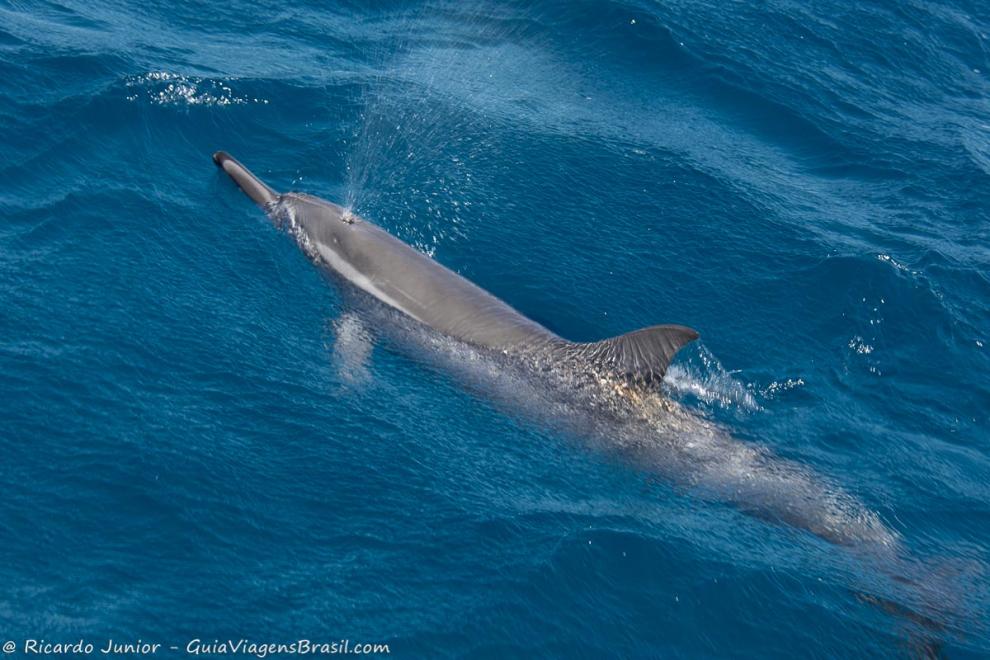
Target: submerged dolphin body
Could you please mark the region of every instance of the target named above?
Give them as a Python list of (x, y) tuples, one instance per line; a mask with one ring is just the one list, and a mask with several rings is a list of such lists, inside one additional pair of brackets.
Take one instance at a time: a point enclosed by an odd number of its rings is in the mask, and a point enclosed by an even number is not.
[[(761, 447), (736, 440), (724, 430), (660, 394), (658, 385), (676, 351), (699, 336), (693, 329), (678, 325), (658, 325), (595, 343), (578, 343), (565, 340), (489, 293), (372, 224), (337, 205), (306, 194), (275, 192), (224, 151), (215, 153), (213, 159), (249, 197), (276, 219), (286, 220), (301, 247), (320, 264), (393, 310), (500, 362), (494, 373), (520, 368), (537, 371), (561, 397), (534, 407), (564, 411), (552, 416), (577, 418), (570, 426), (604, 440), (604, 444), (650, 474), (659, 474), (710, 499), (731, 502), (749, 513), (802, 528), (835, 543), (893, 548), (898, 536), (856, 500), (795, 463), (780, 459)], [(514, 407), (530, 394), (519, 394), (516, 381), (502, 388)]]

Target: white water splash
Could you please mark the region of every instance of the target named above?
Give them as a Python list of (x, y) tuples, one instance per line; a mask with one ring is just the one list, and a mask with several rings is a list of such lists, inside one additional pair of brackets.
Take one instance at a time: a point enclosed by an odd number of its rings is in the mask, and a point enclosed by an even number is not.
[(134, 102), (146, 100), (155, 105), (168, 106), (219, 106), (242, 105), (251, 103), (268, 104), (269, 100), (236, 94), (228, 81), (203, 78), (162, 71), (156, 71), (129, 78), (125, 84), (134, 91), (126, 97), (128, 101)]
[(874, 347), (864, 341), (862, 337), (857, 335), (848, 342), (848, 347), (854, 350), (858, 354), (869, 354), (874, 351)]
[(805, 381), (801, 378), (788, 378), (784, 380), (772, 382), (761, 390), (761, 394), (767, 398), (772, 398), (781, 393), (805, 386)]
[(899, 271), (906, 272), (916, 276), (917, 272), (912, 270), (908, 267), (895, 259), (889, 255), (884, 253), (876, 254), (876, 258), (880, 261), (889, 264)]
[(762, 410), (760, 404), (745, 385), (734, 378), (731, 372), (725, 369), (714, 355), (704, 347), (697, 349), (697, 358), (671, 365), (667, 372), (664, 382), (673, 398), (693, 397), (709, 406), (715, 406), (725, 409), (734, 409), (750, 412)]

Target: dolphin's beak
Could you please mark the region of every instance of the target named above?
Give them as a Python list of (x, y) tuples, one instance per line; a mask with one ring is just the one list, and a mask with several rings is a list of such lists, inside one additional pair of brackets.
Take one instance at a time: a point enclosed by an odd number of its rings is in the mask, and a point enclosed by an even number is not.
[(214, 163), (227, 173), (240, 188), (256, 203), (264, 208), (276, 201), (279, 195), (234, 158), (224, 151), (218, 151), (212, 155)]

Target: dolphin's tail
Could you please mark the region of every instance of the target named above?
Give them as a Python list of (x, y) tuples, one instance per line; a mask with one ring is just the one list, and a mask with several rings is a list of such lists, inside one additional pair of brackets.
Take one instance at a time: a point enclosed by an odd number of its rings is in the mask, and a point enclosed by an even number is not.
[(264, 208), (277, 201), (279, 195), (230, 155), (222, 150), (213, 154), (213, 159), (217, 166), (224, 170), (242, 190), (246, 194), (257, 204)]

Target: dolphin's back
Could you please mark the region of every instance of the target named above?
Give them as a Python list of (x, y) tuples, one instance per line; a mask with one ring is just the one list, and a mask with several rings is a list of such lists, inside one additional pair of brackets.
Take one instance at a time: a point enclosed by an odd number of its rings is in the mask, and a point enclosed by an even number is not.
[(522, 345), (531, 347), (564, 341), (548, 329), (521, 314), (503, 301), (374, 225), (360, 220), (354, 224), (345, 241), (334, 244), (332, 236), (318, 237), (316, 248), (332, 268), (375, 297), (448, 336), (476, 346), (499, 350), (514, 349)]
[(693, 329), (679, 325), (656, 325), (597, 342), (581, 343), (566, 341), (494, 296), (376, 226), (333, 203), (302, 193), (277, 194), (226, 152), (216, 152), (213, 160), (257, 203), (272, 214), (288, 213), (298, 232), (297, 236), (312, 255), (325, 261), (333, 271), (385, 303), (449, 337), (477, 346), (506, 352), (529, 353), (536, 349), (555, 362), (569, 362), (583, 370), (619, 377), (628, 381), (654, 383), (662, 379), (670, 362), (679, 349), (699, 336)]
[[(658, 382), (662, 379), (672, 358), (681, 347), (699, 336), (693, 329), (677, 325), (656, 325), (597, 342), (577, 343), (568, 341), (521, 314), (503, 301), (374, 225), (358, 220), (344, 245), (337, 243), (338, 253), (325, 247), (326, 257), (333, 268), (376, 297), (446, 335), (473, 345), (497, 350), (529, 353), (535, 350), (551, 355), (556, 362), (566, 361), (631, 381)], [(319, 239), (318, 244), (326, 246), (333, 242), (333, 237)]]

